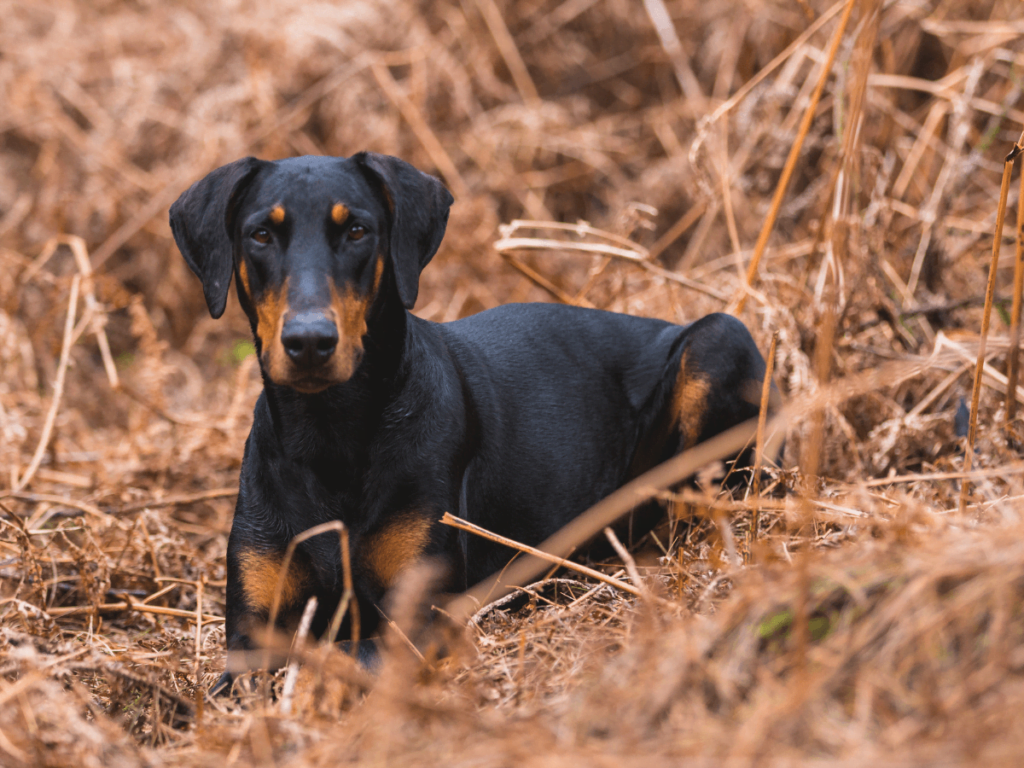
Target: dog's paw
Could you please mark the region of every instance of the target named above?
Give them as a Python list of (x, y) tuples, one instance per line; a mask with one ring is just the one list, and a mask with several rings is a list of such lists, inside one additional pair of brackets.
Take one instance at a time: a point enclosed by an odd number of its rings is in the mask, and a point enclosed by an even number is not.
[[(371, 674), (375, 675), (379, 673), (382, 665), (382, 658), (380, 648), (377, 639), (363, 639), (358, 642), (358, 646), (354, 655), (361, 667)], [(352, 655), (352, 645), (351, 641), (342, 641), (337, 644), (344, 652)]]
[(230, 694), (234, 680), (234, 675), (229, 671), (225, 670), (215, 684), (210, 688), (209, 693), (210, 697), (227, 696)]

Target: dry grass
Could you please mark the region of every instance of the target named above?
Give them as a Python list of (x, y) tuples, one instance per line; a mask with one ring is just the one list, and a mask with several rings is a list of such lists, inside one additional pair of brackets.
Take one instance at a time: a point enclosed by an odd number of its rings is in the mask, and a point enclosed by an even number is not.
[[(995, 275), (995, 308), (983, 349), (980, 333), (1004, 159), (1021, 133), (1024, 13), (1016, 0), (725, 0), (716, 4), (684, 0), (444, 0), (435, 3), (149, 2), (0, 2), (0, 701), (0, 765), (563, 765), (756, 764), (1016, 764), (1024, 750), (1024, 471), (1021, 420), (1004, 420), (1014, 249), (1003, 247)], [(443, 249), (424, 275), (418, 315), (446, 321), (512, 300), (556, 300), (684, 321), (734, 306), (765, 350), (778, 333), (776, 377), (789, 402), (785, 456), (765, 468), (758, 495), (722, 492), (706, 471), (691, 490), (662, 494), (671, 519), (626, 560), (594, 565), (643, 596), (570, 576), (540, 582), (479, 613), (449, 659), (416, 659), (393, 628), (383, 674), (370, 679), (340, 652), (308, 643), (292, 694), (208, 700), (201, 694), (222, 670), (224, 555), (243, 440), (260, 383), (244, 319), (235, 304), (215, 323), (171, 239), (165, 209), (189, 182), (238, 155), (349, 154), (364, 148), (399, 155), (442, 176), (458, 198)], [(970, 503), (958, 510), (964, 456), (960, 413), (982, 357)], [(404, 582), (389, 615), (407, 629), (421, 599), (420, 580)], [(836, 40), (835, 65), (821, 72)]]

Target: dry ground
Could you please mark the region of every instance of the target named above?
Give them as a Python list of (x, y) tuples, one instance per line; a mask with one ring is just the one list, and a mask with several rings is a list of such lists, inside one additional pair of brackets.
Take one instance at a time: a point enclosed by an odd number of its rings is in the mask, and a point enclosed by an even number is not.
[[(0, 0), (0, 765), (560, 765), (1019, 764), (1024, 744), (1024, 533), (1020, 421), (1007, 418), (1005, 378), (1011, 321), (1017, 183), (1013, 182), (981, 385), (973, 481), (960, 508), (963, 415), (970, 404), (1003, 163), (1024, 122), (1024, 10), (1017, 0), (445, 0), (431, 2)], [(458, 199), (443, 248), (424, 275), (418, 315), (446, 321), (512, 300), (564, 300), (685, 322), (709, 311), (736, 310), (765, 350), (778, 332), (776, 378), (788, 401), (785, 453), (760, 484), (727, 495), (706, 471), (686, 496), (665, 495), (670, 521), (635, 551), (635, 572), (616, 561), (598, 566), (651, 592), (643, 599), (566, 574), (518, 593), (525, 599), (485, 609), (450, 659), (419, 661), (392, 632), (384, 673), (369, 679), (336, 650), (310, 647), (291, 695), (282, 679), (237, 701), (202, 697), (223, 666), (224, 555), (243, 440), (260, 383), (244, 318), (232, 299), (226, 318), (214, 323), (170, 237), (165, 210), (187, 184), (239, 155), (348, 154), (366, 148), (401, 156), (443, 177)], [(514, 220), (588, 222), (601, 233), (531, 228), (507, 234), (565, 241), (548, 249), (496, 249), (500, 226)], [(800, 149), (773, 230), (748, 290), (745, 276), (792, 147)], [(392, 610), (402, 626), (422, 594), (407, 580)], [(628, 239), (617, 256), (580, 250), (580, 243), (612, 244), (608, 234)]]

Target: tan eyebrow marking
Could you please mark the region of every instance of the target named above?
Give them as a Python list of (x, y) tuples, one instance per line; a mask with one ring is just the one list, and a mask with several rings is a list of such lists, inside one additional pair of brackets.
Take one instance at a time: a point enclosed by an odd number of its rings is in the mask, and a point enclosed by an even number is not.
[(282, 224), (286, 214), (285, 209), (280, 205), (275, 205), (270, 212), (269, 217), (274, 224)]
[(334, 222), (339, 225), (348, 217), (349, 211), (346, 206), (341, 203), (336, 203), (332, 208), (331, 213), (331, 217)]

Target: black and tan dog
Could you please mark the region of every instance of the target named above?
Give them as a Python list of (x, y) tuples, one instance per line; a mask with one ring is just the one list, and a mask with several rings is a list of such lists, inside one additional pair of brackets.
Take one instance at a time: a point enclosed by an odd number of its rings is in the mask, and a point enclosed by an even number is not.
[(211, 315), (223, 314), (232, 275), (253, 331), (264, 383), (244, 455), (237, 506), (228, 546), (227, 635), (230, 671), (266, 620), (279, 578), (283, 584), (279, 627), (290, 628), (311, 594), (319, 598), (312, 632), (323, 633), (342, 595), (342, 569), (336, 535), (321, 535), (301, 543), (287, 575), (280, 573), (284, 550), (294, 536), (325, 521), (342, 520), (350, 532), (354, 581), (364, 632), (373, 631), (383, 599), (403, 568), (423, 557), (437, 558), (447, 567), (446, 590), (459, 591), (506, 565), (512, 551), (437, 523), (446, 510), (517, 541), (536, 544), (625, 482), (683, 449), (754, 416), (765, 364), (745, 326), (732, 317), (715, 313), (686, 326), (602, 311), (547, 304), (506, 305), (443, 325), (412, 316), (420, 273), (440, 246), (453, 199), (440, 182), (396, 158), (363, 152), (350, 158), (305, 157), (269, 162), (246, 158), (222, 167), (191, 187), (171, 208), (171, 225), (178, 247), (203, 285)]

